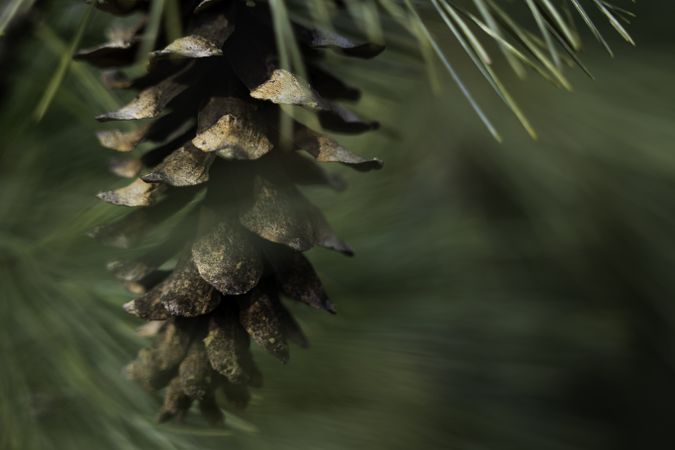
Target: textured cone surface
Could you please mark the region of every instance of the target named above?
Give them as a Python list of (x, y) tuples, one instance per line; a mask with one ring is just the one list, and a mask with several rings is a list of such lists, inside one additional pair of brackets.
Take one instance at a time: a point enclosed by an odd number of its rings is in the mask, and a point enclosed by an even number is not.
[(201, 277), (225, 295), (235, 295), (245, 293), (252, 289), (259, 281), (263, 272), (263, 263), (261, 255), (246, 231), (240, 225), (233, 221), (223, 221), (192, 246), (192, 256)]
[(211, 380), (211, 370), (207, 354), (205, 348), (198, 341), (192, 342), (187, 354), (180, 364), (179, 369), (179, 378), (183, 392), (194, 400), (202, 399), (207, 393)]
[(289, 355), (289, 351), (284, 332), (280, 309), (278, 306), (278, 299), (271, 289), (269, 289), (265, 286), (259, 286), (251, 291), (248, 295), (243, 297), (240, 301), (240, 321), (245, 330), (253, 340), (275, 356), (284, 363), (288, 361)]
[[(283, 103), (315, 111), (324, 129), (350, 133), (364, 131), (377, 126), (339, 105), (336, 100), (358, 98), (360, 93), (317, 65), (323, 51), (334, 51), (347, 56), (370, 59), (383, 49), (379, 46), (293, 24), (307, 68), (308, 80), (279, 65), (269, 5), (238, 0), (179, 1), (182, 36), (171, 41), (161, 30), (148, 56), (147, 73), (132, 80), (122, 70), (135, 62), (144, 35), (147, 16), (130, 29), (112, 35), (109, 42), (80, 51), (75, 57), (106, 70), (101, 77), (108, 87), (135, 90), (135, 98), (118, 110), (98, 115), (100, 121), (141, 121), (131, 132), (111, 129), (97, 133), (101, 145), (116, 152), (130, 152), (145, 142), (155, 145), (139, 157), (114, 159), (110, 171), (124, 178), (136, 178), (127, 186), (102, 192), (99, 197), (106, 202), (134, 208), (126, 217), (93, 230), (90, 234), (104, 244), (125, 248), (143, 247), (157, 226), (170, 223), (173, 215), (182, 214), (181, 224), (173, 226), (168, 238), (134, 261), (114, 261), (108, 268), (137, 298), (123, 305), (126, 311), (153, 324), (143, 331), (154, 340), (150, 347), (141, 350), (126, 372), (149, 390), (164, 390), (164, 401), (157, 420), (181, 419), (195, 402), (205, 419), (214, 426), (223, 422), (222, 407), (244, 408), (250, 400), (249, 387), (262, 387), (262, 378), (249, 349), (251, 341), (284, 363), (289, 359), (289, 342), (306, 348), (308, 340), (280, 298), (284, 297), (331, 312), (336, 312), (312, 266), (302, 253), (316, 245), (351, 255), (352, 249), (336, 235), (321, 212), (300, 193), (299, 185), (324, 185), (340, 190), (344, 183), (319, 167), (319, 163), (339, 163), (360, 171), (379, 169), (383, 164), (377, 159), (360, 157), (340, 145), (334, 138), (294, 121), (292, 146), (281, 145), (279, 126)], [(120, 16), (149, 13), (150, 1), (99, 0), (96, 7)]]

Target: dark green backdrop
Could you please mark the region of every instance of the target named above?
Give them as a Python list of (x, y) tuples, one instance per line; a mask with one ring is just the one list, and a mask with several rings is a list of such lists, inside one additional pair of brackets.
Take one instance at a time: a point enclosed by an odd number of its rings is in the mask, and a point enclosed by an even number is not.
[[(0, 449), (271, 449), (290, 450), (383, 449), (538, 450), (675, 449), (674, 305), (675, 221), (675, 38), (672, 2), (643, 0), (633, 7), (640, 16), (632, 30), (639, 48), (627, 48), (615, 38), (618, 56), (612, 60), (590, 43), (582, 56), (596, 77), (595, 82), (573, 72), (574, 94), (561, 92), (533, 76), (523, 82), (506, 78), (540, 133), (540, 141), (531, 141), (480, 79), (464, 76), (506, 138), (501, 145), (492, 140), (448, 79), (440, 94), (432, 94), (421, 66), (407, 73), (369, 73), (367, 64), (351, 69), (365, 87), (386, 84), (365, 98), (361, 110), (383, 122), (383, 130), (370, 136), (345, 139), (357, 153), (385, 159), (385, 170), (368, 176), (339, 170), (349, 181), (349, 190), (341, 194), (310, 191), (342, 236), (355, 246), (357, 257), (352, 260), (320, 251), (309, 253), (340, 311), (334, 318), (299, 306), (294, 308), (312, 343), (309, 350), (295, 349), (287, 367), (259, 352), (267, 383), (244, 414), (228, 417), (228, 428), (213, 430), (195, 418), (180, 426), (152, 423), (158, 400), (121, 376), (122, 368), (142, 344), (133, 332), (140, 323), (122, 313), (120, 306), (130, 298), (103, 269), (115, 253), (85, 238), (86, 230), (121, 211), (99, 203), (93, 194), (115, 183), (105, 166), (112, 153), (97, 146), (93, 116), (121, 101), (100, 88), (95, 72), (74, 64), (42, 122), (32, 121), (33, 112), (84, 7), (71, 1), (53, 1), (43, 24), (26, 29), (16, 59), (1, 68), (6, 81), (0, 115)], [(99, 13), (84, 40), (95, 43), (107, 18)], [(469, 66), (458, 53), (457, 64)]]

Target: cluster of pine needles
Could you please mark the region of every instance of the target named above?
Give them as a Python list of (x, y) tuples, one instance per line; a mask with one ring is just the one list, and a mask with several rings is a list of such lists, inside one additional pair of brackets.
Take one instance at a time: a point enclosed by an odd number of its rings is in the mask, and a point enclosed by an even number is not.
[[(496, 0), (343, 0), (336, 2), (320, 0), (268, 0), (274, 19), (281, 65), (303, 75), (303, 63), (290, 25), (292, 16), (298, 22), (310, 22), (313, 26), (329, 30), (342, 25), (336, 14), (337, 5), (344, 6), (352, 17), (349, 24), (358, 24), (358, 28), (345, 31), (364, 34), (372, 41), (402, 47), (410, 44), (409, 39), (399, 40), (397, 30), (403, 28), (417, 41), (419, 54), (426, 60), (432, 84), (439, 86), (435, 65), (440, 61), (481, 120), (495, 139), (502, 140), (499, 132), (477, 101), (464, 81), (464, 77), (456, 67), (454, 57), (445, 50), (445, 41), (454, 40), (466, 54), (482, 77), (513, 113), (533, 139), (537, 136), (535, 128), (501, 79), (495, 66), (495, 52), (500, 54), (519, 78), (525, 78), (528, 70), (534, 71), (557, 87), (572, 91), (572, 86), (564, 72), (564, 66), (577, 66), (593, 77), (578, 55), (582, 48), (582, 31), (577, 23), (581, 23), (611, 56), (613, 52), (599, 24), (603, 17), (626, 42), (635, 45), (627, 27), (635, 16), (633, 12), (612, 2), (601, 0), (521, 0), (505, 4)], [(181, 35), (180, 25), (176, 19), (177, 0), (153, 0), (143, 45), (139, 51), (139, 66), (144, 66), (145, 58), (161, 27), (165, 27), (169, 36), (177, 37)], [(66, 73), (94, 10), (90, 7), (83, 17), (70, 44), (64, 49), (60, 63), (35, 111), (38, 120), (44, 115)], [(28, 13), (35, 0), (11, 0), (0, 13), (0, 37), (14, 19)]]

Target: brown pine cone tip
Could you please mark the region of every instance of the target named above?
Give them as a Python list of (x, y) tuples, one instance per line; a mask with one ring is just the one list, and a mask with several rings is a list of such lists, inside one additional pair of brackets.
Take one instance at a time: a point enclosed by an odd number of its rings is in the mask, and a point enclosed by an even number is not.
[[(129, 132), (104, 131), (97, 134), (102, 146), (127, 153), (144, 141), (158, 144), (138, 159), (116, 159), (112, 166), (114, 173), (134, 179), (128, 186), (98, 195), (106, 202), (137, 208), (122, 218), (92, 231), (92, 236), (111, 246), (134, 248), (156, 225), (187, 209), (167, 240), (135, 261), (113, 262), (108, 267), (138, 298), (123, 306), (128, 313), (150, 321), (162, 321), (151, 347), (140, 351), (136, 360), (127, 367), (128, 374), (150, 390), (166, 389), (159, 421), (183, 417), (196, 400), (204, 417), (211, 423), (222, 423), (223, 415), (217, 399), (223, 398), (240, 409), (249, 401), (248, 387), (260, 387), (263, 380), (248, 348), (251, 339), (284, 363), (289, 359), (288, 341), (306, 348), (308, 340), (280, 299), (280, 295), (332, 313), (336, 312), (309, 260), (301, 253), (317, 245), (351, 255), (351, 247), (337, 237), (318, 208), (301, 195), (297, 185), (326, 185), (340, 189), (340, 182), (323, 171), (316, 162), (337, 162), (364, 172), (382, 167), (381, 161), (355, 155), (330, 138), (294, 121), (293, 148), (285, 149), (279, 141), (280, 104), (299, 105), (316, 112), (324, 130), (356, 134), (376, 127), (333, 101), (358, 98), (358, 92), (320, 67), (321, 49), (329, 49), (353, 57), (370, 58), (384, 50), (380, 46), (355, 42), (349, 38), (292, 24), (307, 66), (309, 81), (279, 67), (269, 5), (238, 0), (180, 1), (184, 36), (169, 43), (161, 32), (150, 58), (146, 75), (131, 80), (117, 69), (134, 63), (147, 19), (125, 32), (116, 32), (108, 43), (79, 52), (75, 57), (105, 70), (103, 80), (110, 87), (136, 90), (138, 96), (121, 109), (98, 116), (99, 121), (154, 119)], [(148, 11), (148, 0), (97, 0), (96, 7), (117, 15)], [(158, 268), (176, 256), (179, 262), (168, 272)], [(204, 196), (196, 196), (207, 183), (209, 188)]]

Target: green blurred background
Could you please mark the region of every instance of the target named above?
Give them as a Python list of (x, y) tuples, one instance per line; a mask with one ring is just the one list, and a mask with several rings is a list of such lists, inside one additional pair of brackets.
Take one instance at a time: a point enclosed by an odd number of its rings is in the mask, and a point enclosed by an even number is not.
[[(617, 58), (611, 59), (589, 40), (583, 58), (597, 79), (591, 81), (580, 71), (570, 72), (576, 92), (564, 92), (533, 76), (524, 81), (506, 76), (508, 84), (541, 135), (533, 142), (458, 52), (454, 53), (465, 79), (505, 137), (502, 145), (493, 141), (446, 75), (440, 92), (431, 92), (423, 64), (403, 66), (396, 52), (384, 53), (384, 63), (361, 63), (341, 70), (368, 90), (359, 110), (383, 122), (383, 129), (368, 136), (344, 139), (356, 153), (385, 159), (385, 170), (365, 175), (337, 169), (350, 183), (345, 193), (310, 191), (341, 235), (355, 247), (358, 257), (350, 259), (317, 250), (309, 253), (340, 312), (334, 317), (291, 304), (312, 343), (308, 350), (295, 349), (287, 367), (257, 351), (267, 382), (244, 413), (228, 414), (225, 429), (211, 429), (195, 417), (182, 425), (156, 425), (152, 420), (160, 400), (125, 379), (120, 372), (144, 342), (134, 332), (141, 323), (125, 315), (119, 306), (131, 298), (105, 271), (105, 263), (119, 254), (86, 238), (89, 229), (125, 211), (100, 203), (93, 195), (117, 182), (106, 169), (113, 152), (100, 148), (93, 133), (100, 127), (92, 118), (122, 101), (100, 87), (96, 72), (74, 63), (44, 119), (37, 124), (32, 115), (86, 7), (74, 1), (53, 1), (40, 21), (27, 26), (20, 40), (9, 42), (10, 59), (3, 59), (0, 114), (0, 449), (8, 449), (370, 449), (594, 449), (675, 449), (675, 353), (673, 349), (675, 226), (675, 34), (672, 27), (675, 4), (644, 0), (633, 7), (639, 16), (631, 30), (639, 47), (630, 49), (614, 38)], [(97, 13), (84, 43), (98, 42), (108, 17)]]

